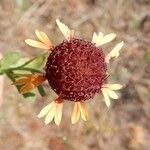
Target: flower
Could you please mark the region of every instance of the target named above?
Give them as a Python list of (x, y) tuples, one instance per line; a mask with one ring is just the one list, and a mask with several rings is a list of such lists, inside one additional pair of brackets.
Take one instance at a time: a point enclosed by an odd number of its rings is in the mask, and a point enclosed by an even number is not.
[(24, 77), (18, 80), (13, 84), (18, 85), (23, 85), (20, 90), (20, 94), (21, 93), (23, 94), (28, 92), (30, 91), (36, 87), (42, 84), (46, 79), (46, 77), (42, 75), (36, 74), (16, 74), (21, 77)]
[(117, 44), (112, 50), (112, 51), (105, 56), (101, 45), (108, 43), (115, 39), (116, 36), (113, 32), (107, 35), (103, 35), (101, 32), (93, 34), (93, 37), (91, 42), (81, 39), (75, 38), (74, 31), (75, 30), (71, 30), (57, 18), (56, 23), (61, 31), (65, 38), (63, 42), (56, 46), (53, 45), (50, 40), (46, 34), (40, 31), (36, 30), (36, 35), (39, 41), (28, 39), (24, 41), (30, 46), (49, 50), (51, 53), (49, 54), (45, 68), (45, 74), (34, 74), (21, 75), (26, 78), (19, 79), (15, 84), (22, 84), (24, 85), (21, 90), (21, 93), (25, 93), (29, 91), (38, 86), (47, 79), (51, 88), (55, 91), (58, 96), (58, 98), (46, 106), (42, 109), (38, 116), (40, 118), (45, 116), (45, 124), (49, 123), (54, 119), (56, 126), (60, 124), (62, 117), (62, 113), (63, 105), (66, 100), (72, 101), (74, 103), (73, 110), (71, 117), (71, 121), (73, 124), (78, 122), (81, 114), (82, 119), (86, 121), (88, 118), (88, 112), (85, 103), (85, 101), (93, 98), (96, 93), (101, 92), (103, 93), (105, 104), (109, 107), (111, 103), (109, 99), (117, 99), (119, 98), (115, 91), (121, 89), (123, 85), (117, 84), (106, 84), (106, 80), (108, 75), (107, 67), (111, 58), (117, 58), (124, 43), (123, 41)]

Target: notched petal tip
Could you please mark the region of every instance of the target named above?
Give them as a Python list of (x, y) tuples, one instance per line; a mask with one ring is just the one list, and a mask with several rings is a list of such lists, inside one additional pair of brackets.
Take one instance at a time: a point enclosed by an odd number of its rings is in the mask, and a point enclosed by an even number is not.
[(107, 107), (110, 107), (111, 104), (110, 99), (107, 93), (103, 88), (102, 91), (104, 98), (105, 103)]
[(39, 40), (40, 41), (45, 44), (49, 47), (49, 50), (52, 46), (52, 44), (50, 40), (46, 34), (45, 33), (38, 30), (36, 30), (35, 33)]
[(53, 107), (48, 113), (46, 116), (45, 121), (46, 126), (48, 124), (52, 121), (55, 116), (56, 112), (56, 107)]
[(108, 96), (113, 99), (118, 99), (119, 97), (113, 90), (107, 89), (106, 89)]
[(86, 121), (88, 120), (88, 111), (87, 110), (84, 102), (75, 102), (74, 104), (73, 111), (71, 116), (71, 120), (72, 124), (74, 124), (78, 122), (80, 117), (80, 113), (82, 118), (85, 122)]
[(56, 112), (54, 120), (56, 125), (59, 126), (62, 118), (62, 112), (63, 106), (63, 102), (61, 103), (57, 103), (57, 105)]
[(98, 44), (100, 43), (102, 38), (103, 38), (103, 34), (104, 33), (100, 32), (98, 34), (95, 32), (94, 31), (92, 39), (92, 43), (94, 43), (97, 47), (101, 45)]
[(115, 39), (116, 35), (117, 34), (111, 33), (109, 34), (104, 36), (101, 40), (99, 44), (99, 46), (103, 45), (110, 42)]
[(115, 91), (116, 90), (118, 90), (122, 88), (123, 86), (120, 84), (104, 84), (102, 88), (102, 91), (106, 105), (109, 107), (111, 103), (110, 102), (110, 98), (115, 99), (119, 99), (119, 97)]
[(41, 42), (34, 40), (30, 39), (26, 39), (25, 42), (26, 44), (32, 47), (34, 47), (44, 49), (49, 49), (49, 46), (45, 44), (44, 44)]
[(74, 37), (74, 30), (71, 30), (68, 28), (69, 27), (64, 24), (58, 19), (56, 19), (56, 23), (62, 33), (67, 40), (69, 40)]
[(119, 90), (123, 88), (123, 85), (119, 84), (105, 84), (104, 87), (106, 87), (112, 90)]
[(54, 102), (52, 102), (46, 106), (42, 109), (38, 115), (38, 118), (41, 118), (45, 116), (54, 106)]
[(115, 33), (111, 33), (104, 36), (103, 33), (100, 32), (97, 34), (94, 32), (92, 40), (92, 43), (95, 43), (97, 47), (105, 44), (110, 42), (115, 39), (116, 35)]
[(78, 122), (80, 117), (80, 111), (79, 106), (77, 102), (75, 102), (74, 105), (73, 111), (71, 116), (71, 120), (72, 124), (74, 124)]
[(86, 121), (88, 120), (88, 111), (87, 110), (84, 102), (79, 102), (79, 107), (81, 114), (83, 120)]
[(114, 57), (117, 58), (118, 57), (120, 53), (119, 53), (124, 44), (123, 40), (122, 42), (118, 43), (106, 57), (106, 62), (109, 63), (110, 59)]
[(59, 100), (59, 104), (56, 100), (52, 102), (41, 110), (38, 116), (38, 118), (40, 118), (46, 116), (45, 118), (45, 122), (46, 126), (48, 124), (54, 119), (55, 124), (59, 126), (62, 118), (63, 101), (60, 102)]

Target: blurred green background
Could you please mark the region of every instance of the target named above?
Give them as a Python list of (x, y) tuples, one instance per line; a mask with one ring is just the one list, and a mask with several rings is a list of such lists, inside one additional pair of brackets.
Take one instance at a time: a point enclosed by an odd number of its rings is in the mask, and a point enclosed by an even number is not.
[(22, 56), (26, 58), (33, 57), (39, 54), (40, 50), (30, 48), (24, 43), (24, 39), (29, 38), (34, 38), (34, 32), (36, 28), (47, 33), (53, 43), (56, 44), (60, 43), (64, 38), (56, 26), (55, 19), (58, 18), (63, 22), (76, 31), (76, 36), (84, 39), (91, 40), (93, 32), (102, 32), (106, 34), (114, 32), (118, 35), (117, 39), (112, 44), (102, 47), (106, 55), (117, 42), (123, 40), (125, 45), (119, 58), (111, 62), (110, 67), (110, 76), (109, 81), (113, 83), (115, 82), (123, 84), (124, 88), (120, 92), (120, 99), (112, 102), (112, 106), (108, 109), (105, 105), (102, 96), (98, 95), (93, 100), (88, 102), (88, 107), (90, 115), (89, 121), (85, 122), (81, 121), (75, 125), (71, 125), (70, 118), (72, 107), (72, 103), (68, 102), (65, 104), (62, 121), (59, 128), (53, 122), (49, 125), (45, 126), (43, 120), (37, 118), (37, 114), (46, 104), (54, 99), (55, 95), (46, 82), (44, 86), (46, 90), (47, 94), (43, 99), (38, 93), (36, 98), (24, 99), (17, 91), (15, 87), (11, 85), (13, 83), (6, 77), (0, 76), (0, 150), (149, 150), (150, 148), (150, 11), (150, 0), (0, 0), (0, 53), (3, 55), (10, 51), (20, 51)]

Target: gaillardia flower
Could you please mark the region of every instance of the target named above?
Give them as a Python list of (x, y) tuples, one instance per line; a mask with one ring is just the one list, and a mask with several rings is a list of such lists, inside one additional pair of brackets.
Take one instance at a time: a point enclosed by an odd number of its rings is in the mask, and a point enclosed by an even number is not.
[(40, 118), (45, 116), (45, 124), (50, 123), (53, 119), (58, 126), (61, 122), (63, 105), (66, 100), (70, 101), (74, 103), (73, 111), (71, 116), (71, 120), (73, 124), (79, 121), (80, 115), (85, 122), (88, 118), (88, 112), (85, 105), (85, 101), (93, 98), (96, 93), (102, 92), (104, 97), (105, 102), (107, 106), (110, 106), (110, 98), (114, 99), (118, 99), (118, 95), (113, 91), (118, 90), (122, 87), (120, 84), (105, 84), (108, 76), (107, 66), (111, 58), (119, 56), (119, 52), (123, 45), (123, 42), (118, 43), (112, 50), (112, 51), (105, 56), (105, 55), (101, 46), (102, 45), (112, 41), (116, 36), (114, 33), (109, 34), (104, 36), (100, 31), (98, 34), (94, 33), (93, 36), (92, 41), (88, 41), (81, 39), (76, 38), (74, 35), (74, 30), (71, 30), (65, 25), (57, 19), (56, 22), (59, 28), (63, 34), (65, 38), (63, 42), (56, 46), (53, 45), (46, 34), (37, 30), (35, 33), (39, 41), (28, 39), (24, 41), (31, 46), (51, 51), (47, 59), (47, 62), (45, 68), (45, 74), (22, 74), (23, 78), (19, 79), (15, 84), (22, 84), (23, 86), (20, 91), (22, 93), (26, 93), (43, 83), (47, 79), (48, 83), (58, 96), (58, 98), (52, 102), (42, 109), (38, 116)]

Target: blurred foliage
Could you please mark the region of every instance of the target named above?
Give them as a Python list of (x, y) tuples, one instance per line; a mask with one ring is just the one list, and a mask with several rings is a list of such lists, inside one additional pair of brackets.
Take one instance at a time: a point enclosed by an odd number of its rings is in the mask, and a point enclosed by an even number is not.
[(16, 0), (16, 2), (17, 6), (23, 10), (23, 11), (27, 9), (31, 6), (31, 1), (29, 0)]
[[(27, 73), (37, 73), (44, 74), (44, 71), (42, 69), (46, 61), (47, 55), (47, 53), (42, 53), (40, 54), (36, 57), (29, 59), (31, 58), (27, 58), (23, 57), (22, 56), (21, 52), (17, 51), (11, 51), (7, 53), (6, 53), (0, 61), (0, 73), (1, 75), (5, 75), (14, 83), (19, 76), (18, 75), (18, 74)], [(33, 101), (36, 99), (36, 94), (33, 92), (28, 92), (30, 93), (23, 94), (24, 98), (28, 98), (28, 100)], [(37, 88), (41, 96), (45, 96), (45, 91), (42, 85), (41, 85), (38, 87)], [(19, 91), (22, 86), (18, 85), (16, 87), (18, 91)]]
[(150, 52), (145, 52), (144, 55), (144, 59), (145, 61), (150, 63)]
[(21, 56), (21, 53), (19, 52), (17, 52), (13, 51), (15, 52), (10, 52), (6, 54), (5, 55), (0, 61), (0, 71), (1, 73), (5, 72), (5, 70), (10, 68), (14, 65), (16, 65), (16, 63), (20, 60)]

